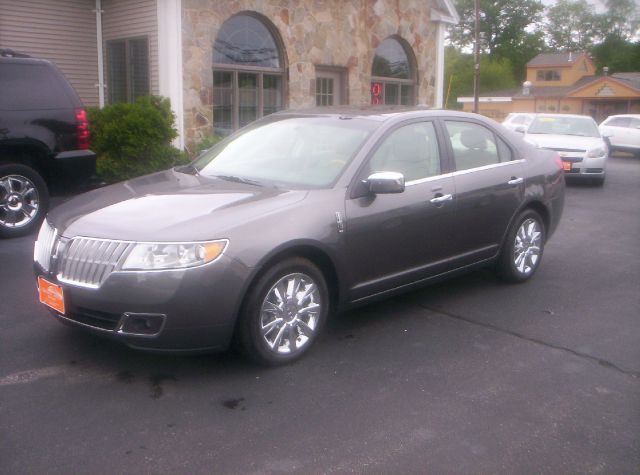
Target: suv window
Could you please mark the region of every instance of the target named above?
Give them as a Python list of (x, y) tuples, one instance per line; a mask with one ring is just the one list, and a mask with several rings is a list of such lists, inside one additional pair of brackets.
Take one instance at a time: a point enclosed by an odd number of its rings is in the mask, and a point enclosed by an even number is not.
[(61, 109), (70, 107), (70, 103), (63, 85), (52, 68), (44, 64), (20, 64), (8, 62), (0, 65), (0, 78), (2, 78), (2, 87), (0, 87), (0, 110), (28, 110)]
[[(458, 171), (500, 163), (500, 157), (494, 134), (488, 129), (480, 125), (468, 122), (449, 121), (445, 121), (447, 131), (451, 144), (456, 165)], [(501, 144), (501, 154), (505, 154), (505, 161), (511, 158), (509, 150), (504, 144)]]

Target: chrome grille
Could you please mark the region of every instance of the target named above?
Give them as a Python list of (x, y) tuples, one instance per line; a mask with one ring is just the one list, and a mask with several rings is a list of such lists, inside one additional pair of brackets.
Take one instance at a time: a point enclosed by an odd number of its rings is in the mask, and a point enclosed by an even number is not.
[(69, 241), (61, 253), (58, 265), (58, 279), (62, 282), (85, 287), (98, 288), (114, 270), (122, 257), (133, 244), (129, 242), (96, 239), (80, 237), (76, 237)]
[(56, 240), (57, 232), (55, 228), (51, 226), (46, 219), (42, 224), (36, 241), (34, 245), (34, 260), (40, 264), (45, 271), (49, 271), (50, 267), (52, 250)]

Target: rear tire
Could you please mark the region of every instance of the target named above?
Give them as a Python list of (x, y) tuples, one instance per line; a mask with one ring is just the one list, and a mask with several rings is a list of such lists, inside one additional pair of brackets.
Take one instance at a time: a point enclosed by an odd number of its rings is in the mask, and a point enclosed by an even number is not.
[(248, 292), (246, 303), (240, 315), (237, 338), (241, 349), (249, 358), (260, 364), (271, 366), (286, 364), (299, 358), (308, 351), (316, 339), (326, 321), (330, 304), (329, 292), (322, 272), (307, 259), (296, 257), (277, 262), (263, 274)]
[(49, 195), (46, 183), (36, 171), (29, 167), (19, 164), (1, 164), (0, 169), (0, 237), (9, 238), (27, 235), (38, 228), (45, 216), (49, 206)]
[(522, 212), (515, 220), (507, 235), (497, 266), (497, 270), (500, 277), (509, 282), (516, 283), (524, 282), (533, 276), (540, 264), (542, 257), (546, 235), (543, 222), (539, 214), (531, 208)]

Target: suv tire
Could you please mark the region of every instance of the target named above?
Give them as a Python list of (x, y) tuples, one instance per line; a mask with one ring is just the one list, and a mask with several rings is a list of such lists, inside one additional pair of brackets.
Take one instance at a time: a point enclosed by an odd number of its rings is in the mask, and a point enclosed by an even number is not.
[(42, 177), (33, 169), (21, 164), (0, 164), (0, 237), (5, 238), (24, 236), (34, 231), (41, 223), (49, 207), (49, 195), (47, 186)]

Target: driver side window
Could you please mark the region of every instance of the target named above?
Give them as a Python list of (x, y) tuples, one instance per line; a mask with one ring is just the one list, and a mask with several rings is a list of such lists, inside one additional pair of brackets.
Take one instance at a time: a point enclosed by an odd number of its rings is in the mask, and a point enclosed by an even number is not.
[(450, 140), (456, 165), (456, 170), (460, 171), (495, 164), (500, 163), (500, 157), (494, 134), (488, 129), (480, 125), (469, 122), (446, 121), (446, 130)]
[(440, 155), (434, 126), (432, 122), (421, 122), (400, 127), (391, 133), (379, 147), (371, 158), (369, 165), (370, 173), (386, 171), (403, 173), (406, 183), (440, 174)]

